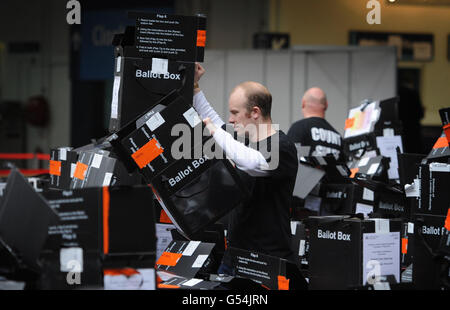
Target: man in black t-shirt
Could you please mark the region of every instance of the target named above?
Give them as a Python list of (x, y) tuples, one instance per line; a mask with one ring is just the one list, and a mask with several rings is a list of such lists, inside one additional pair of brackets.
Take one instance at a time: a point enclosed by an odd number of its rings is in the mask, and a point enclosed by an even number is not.
[(302, 99), (302, 112), (304, 117), (305, 118), (294, 123), (288, 131), (288, 137), (295, 143), (299, 143), (303, 146), (311, 146), (310, 156), (324, 156), (328, 154), (335, 154), (338, 158), (343, 155), (342, 139), (340, 135), (325, 119), (325, 113), (328, 107), (328, 103), (324, 92), (319, 88), (315, 87), (307, 90)]
[[(204, 73), (204, 69), (197, 63), (194, 90), (194, 107), (201, 117), (218, 145), (223, 149), (227, 156), (236, 164), (236, 168), (240, 171), (249, 187), (251, 194), (249, 201), (236, 208), (230, 213), (227, 239), (228, 246), (261, 253), (287, 259), (293, 261), (295, 257), (290, 246), (291, 233), (290, 228), (290, 209), (292, 196), (298, 165), (296, 150), (295, 146), (282, 131), (278, 131), (272, 122), (270, 115), (271, 111), (272, 97), (267, 88), (257, 82), (245, 82), (238, 85), (231, 93), (229, 99), (229, 123), (233, 125), (235, 137), (223, 129), (225, 124), (207, 101), (197, 82)], [(231, 261), (227, 261), (226, 254), (219, 273), (231, 274)], [(248, 140), (244, 144), (238, 140)], [(249, 139), (238, 139), (246, 136)]]

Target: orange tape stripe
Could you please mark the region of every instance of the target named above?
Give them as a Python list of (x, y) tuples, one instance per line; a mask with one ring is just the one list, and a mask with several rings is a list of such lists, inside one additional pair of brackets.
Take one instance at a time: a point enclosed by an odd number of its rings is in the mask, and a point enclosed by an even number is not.
[(57, 161), (51, 160), (49, 162), (49, 174), (59, 176), (61, 176), (61, 161)]
[(121, 269), (105, 269), (104, 271), (104, 275), (107, 276), (115, 276), (124, 275), (128, 277), (132, 276), (133, 275), (137, 275), (140, 273), (135, 270), (136, 269), (128, 268), (125, 268)]
[(80, 162), (77, 162), (74, 174), (74, 177), (78, 179), (83, 180), (85, 179), (85, 175), (88, 168), (88, 165), (84, 164)]
[(433, 147), (433, 149), (435, 149), (447, 147), (449, 146), (449, 143), (446, 137), (440, 137), (437, 141)]
[(182, 257), (182, 253), (177, 253), (163, 252), (161, 256), (158, 260), (156, 264), (158, 265), (171, 266), (176, 266), (176, 263), (177, 265), (179, 259)]
[(159, 284), (156, 286), (159, 288), (176, 289), (179, 289), (180, 287), (181, 286), (166, 284), (161, 284), (163, 283)]
[(279, 275), (278, 278), (278, 289), (281, 290), (289, 290), (289, 282), (290, 280), (283, 276)]
[(168, 216), (164, 209), (162, 209), (160, 215), (160, 221), (161, 223), (172, 224), (172, 222)]
[(156, 140), (157, 139), (152, 139), (131, 156), (141, 170), (144, 167), (161, 154), (162, 154), (164, 150), (158, 144)]
[(107, 187), (103, 187), (103, 250), (104, 254), (108, 254), (109, 252), (109, 215), (110, 201), (110, 197), (109, 188)]
[(197, 30), (197, 46), (200, 47), (205, 47), (206, 43), (206, 30)]
[(407, 238), (402, 238), (402, 248), (401, 252), (404, 254), (407, 254), (407, 250), (408, 240)]

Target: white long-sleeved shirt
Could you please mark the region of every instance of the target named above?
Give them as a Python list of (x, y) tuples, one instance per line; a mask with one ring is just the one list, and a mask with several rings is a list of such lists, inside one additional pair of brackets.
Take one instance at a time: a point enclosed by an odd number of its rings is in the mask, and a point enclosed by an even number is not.
[(269, 174), (268, 170), (269, 166), (262, 153), (252, 148), (246, 146), (241, 142), (234, 139), (232, 135), (221, 128), (225, 123), (211, 106), (204, 95), (202, 91), (194, 95), (193, 106), (202, 119), (209, 117), (213, 123), (217, 128), (213, 136), (216, 142), (224, 151), (228, 158), (232, 160), (240, 170), (242, 170), (252, 176), (259, 177), (267, 176)]

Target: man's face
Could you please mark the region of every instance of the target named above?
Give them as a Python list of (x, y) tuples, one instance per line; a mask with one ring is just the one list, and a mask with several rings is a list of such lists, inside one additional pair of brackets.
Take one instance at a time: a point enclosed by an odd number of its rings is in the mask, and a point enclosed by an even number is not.
[(229, 98), (229, 108), (230, 116), (228, 122), (232, 124), (235, 130), (239, 136), (243, 136), (248, 131), (248, 127), (246, 128), (247, 125), (255, 123), (252, 120), (251, 115), (248, 111), (246, 106), (247, 100), (245, 93), (241, 88), (236, 88), (231, 94)]

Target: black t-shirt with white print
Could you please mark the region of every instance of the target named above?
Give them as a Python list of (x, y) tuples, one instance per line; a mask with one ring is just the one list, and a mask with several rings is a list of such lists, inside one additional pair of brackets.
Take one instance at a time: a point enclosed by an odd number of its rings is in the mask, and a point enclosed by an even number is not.
[(230, 213), (227, 238), (229, 246), (246, 250), (257, 252), (290, 260), (294, 260), (294, 255), (291, 249), (290, 210), (298, 166), (296, 148), (284, 132), (278, 131), (277, 133), (255, 144), (250, 144), (249, 146), (260, 151), (266, 159), (269, 165), (269, 175), (262, 177), (251, 177), (246, 173), (239, 170), (251, 192), (249, 201), (237, 207)]
[(298, 121), (293, 124), (289, 130), (287, 136), (295, 143), (299, 143), (303, 146), (311, 146), (310, 156), (324, 156), (328, 154), (335, 154), (339, 157), (343, 156), (342, 138), (338, 132), (324, 119), (319, 117), (310, 117)]

